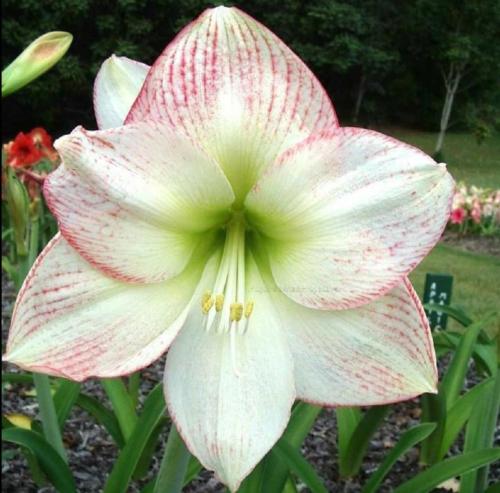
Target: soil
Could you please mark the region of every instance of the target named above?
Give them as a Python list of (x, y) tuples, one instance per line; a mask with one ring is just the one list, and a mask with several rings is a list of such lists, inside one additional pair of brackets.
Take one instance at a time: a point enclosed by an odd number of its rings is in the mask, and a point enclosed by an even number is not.
[(452, 231), (445, 231), (445, 232), (441, 240), (442, 243), (448, 245), (467, 251), (475, 253), (492, 255), (500, 257), (500, 236), (482, 236), (474, 235), (464, 236)]
[[(302, 452), (311, 463), (331, 493), (356, 493), (361, 491), (362, 486), (377, 467), (405, 430), (419, 423), (420, 409), (418, 398), (393, 405), (389, 414), (371, 441), (359, 475), (350, 479), (340, 479), (337, 464), (337, 437), (335, 412), (331, 409), (324, 409), (321, 413), (303, 445)], [(100, 493), (117, 456), (117, 449), (107, 432), (84, 411), (75, 406), (65, 425), (63, 436), (68, 454), (70, 467), (74, 474), (79, 493)], [(38, 488), (33, 482), (24, 456), (14, 447), (3, 443), (3, 453), (14, 454), (6, 460), (2, 459), (2, 491), (16, 493), (50, 493), (55, 490), (49, 486)], [(3, 414), (20, 413), (36, 418), (37, 414), (37, 404), (26, 385), (5, 385), (3, 392)], [(398, 485), (411, 478), (421, 470), (418, 459), (418, 450), (413, 448), (395, 464), (380, 489), (379, 493), (389, 493)], [(209, 471), (203, 471), (198, 478), (189, 484), (183, 491), (187, 493), (216, 493), (226, 491)], [(12, 285), (2, 276), (2, 349), (6, 337), (15, 294)], [(156, 383), (162, 381), (163, 359), (142, 371), (141, 388), (141, 401)], [(147, 478), (132, 485), (129, 492), (137, 493), (157, 472), (167, 434), (166, 429), (161, 435)], [(498, 239), (460, 242), (462, 248), (498, 255), (500, 251)], [(108, 402), (97, 379), (83, 384), (82, 391), (98, 399), (102, 402)], [(495, 464), (490, 468), (490, 480), (500, 480), (500, 464)], [(461, 436), (450, 451), (453, 456), (460, 453), (463, 441)], [(472, 367), (468, 377), (468, 386), (472, 386), (478, 379)], [(443, 242), (453, 244), (459, 240), (447, 234)], [(14, 372), (19, 371), (11, 364), (4, 364), (4, 371)], [(308, 487), (299, 483), (298, 492), (309, 492)], [(446, 365), (446, 359), (438, 363), (441, 371)], [(496, 443), (500, 443), (500, 430), (498, 430)], [(450, 490), (439, 488), (434, 492), (445, 492)]]

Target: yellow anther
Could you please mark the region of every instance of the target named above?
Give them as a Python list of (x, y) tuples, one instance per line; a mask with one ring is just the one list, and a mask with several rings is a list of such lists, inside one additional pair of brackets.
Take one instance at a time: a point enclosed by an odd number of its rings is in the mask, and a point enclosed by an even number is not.
[(214, 303), (214, 300), (210, 291), (207, 291), (203, 294), (201, 303), (202, 311), (205, 315), (209, 312), (212, 307)]
[(244, 311), (245, 318), (249, 318), (252, 313), (254, 306), (254, 302), (252, 301), (248, 301), (246, 304), (245, 309), (245, 313)]
[(240, 303), (232, 303), (230, 306), (230, 320), (233, 321), (237, 321), (237, 322), (241, 320), (243, 313), (243, 305)]
[(224, 302), (224, 296), (223, 294), (219, 294), (215, 296), (215, 308), (217, 312), (220, 312), (222, 310)]

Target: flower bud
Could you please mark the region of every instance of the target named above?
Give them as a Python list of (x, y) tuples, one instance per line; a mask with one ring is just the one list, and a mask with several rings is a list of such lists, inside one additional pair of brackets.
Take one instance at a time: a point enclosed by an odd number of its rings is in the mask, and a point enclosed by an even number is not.
[(2, 96), (8, 95), (18, 90), (38, 77), (48, 70), (59, 61), (69, 48), (73, 38), (72, 34), (65, 32), (55, 31), (44, 34), (31, 43), (2, 73)]
[(11, 225), (13, 230), (18, 255), (26, 255), (27, 249), (25, 241), (29, 222), (29, 200), (27, 191), (25, 187), (20, 181), (11, 168), (7, 166), (6, 198)]

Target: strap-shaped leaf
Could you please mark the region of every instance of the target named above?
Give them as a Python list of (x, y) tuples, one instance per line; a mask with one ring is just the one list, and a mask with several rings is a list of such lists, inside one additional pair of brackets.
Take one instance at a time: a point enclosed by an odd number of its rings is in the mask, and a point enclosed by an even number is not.
[[(483, 398), (477, 401), (467, 425), (464, 444), (464, 452), (471, 452), (484, 449), (493, 445), (495, 432), (497, 424), (500, 405), (500, 369), (498, 369), (496, 375), (494, 384)], [(478, 493), (486, 490), (488, 471), (488, 467), (472, 471), (462, 476), (460, 488), (460, 493)]]
[(456, 439), (461, 430), (471, 415), (473, 410), (484, 398), (491, 390), (493, 386), (493, 379), (491, 378), (478, 384), (459, 398), (447, 414), (445, 428), (441, 443), (439, 454), (437, 458), (439, 460), (443, 458)]
[(361, 493), (375, 493), (387, 474), (398, 459), (406, 453), (411, 448), (423, 440), (435, 429), (436, 425), (432, 423), (427, 423), (425, 424), (417, 425), (404, 433), (396, 444), (387, 455), (382, 463), (372, 475), (363, 488)]
[(351, 437), (345, 456), (346, 460), (340, 464), (340, 474), (345, 477), (353, 476), (359, 471), (362, 461), (372, 437), (387, 414), (390, 408), (389, 406), (373, 406), (362, 417)]
[(157, 479), (153, 492), (156, 493), (180, 493), (183, 485), (187, 470), (190, 454), (185, 445), (174, 424), (172, 423)]
[(358, 408), (349, 408), (338, 408), (335, 410), (337, 423), (337, 434), (338, 438), (337, 443), (339, 465), (341, 470), (345, 470), (345, 464), (348, 459), (347, 455), (349, 446), (352, 436), (363, 416), (362, 411)]
[(107, 408), (94, 398), (81, 393), (77, 399), (76, 404), (94, 417), (97, 421), (100, 424), (104, 427), (114, 440), (118, 447), (123, 448), (125, 442), (115, 415)]
[(461, 338), (447, 372), (443, 378), (439, 387), (439, 391), (440, 395), (444, 394), (447, 409), (450, 409), (457, 399), (463, 387), (469, 361), (473, 351), (474, 345), (481, 330), (491, 322), (497, 314), (493, 313), (483, 319), (469, 326)]
[(451, 478), (467, 473), (492, 462), (500, 459), (500, 448), (492, 448), (479, 451), (467, 453), (459, 456), (450, 458), (432, 466), (420, 473), (410, 480), (404, 483), (395, 489), (393, 493), (427, 493), (443, 482)]
[(20, 445), (28, 448), (33, 452), (48, 478), (53, 485), (61, 493), (76, 493), (76, 485), (70, 469), (55, 449), (37, 433), (29, 430), (12, 427), (2, 431), (2, 440)]
[(287, 464), (290, 469), (306, 484), (313, 493), (328, 493), (328, 491), (310, 463), (302, 456), (298, 450), (282, 438), (277, 443), (273, 450), (280, 459)]
[(142, 454), (150, 436), (165, 412), (165, 404), (162, 385), (158, 384), (150, 393), (145, 401), (143, 411), (123, 449), (120, 453), (117, 460), (105, 485), (103, 493), (127, 493), (129, 482)]
[[(272, 450), (254, 471), (251, 476), (244, 481), (241, 488), (244, 493), (252, 493), (257, 492), (268, 493), (281, 492), (285, 486), (289, 473), (289, 468)], [(298, 402), (293, 408), (290, 420), (282, 438), (287, 441), (290, 445), (298, 449), (306, 437), (313, 425), (322, 408), (318, 406), (313, 405), (303, 402)]]
[(57, 419), (60, 427), (63, 428), (64, 424), (68, 417), (74, 404), (75, 404), (79, 394), (81, 385), (79, 383), (67, 380), (61, 379), (61, 382), (53, 398), (57, 416)]

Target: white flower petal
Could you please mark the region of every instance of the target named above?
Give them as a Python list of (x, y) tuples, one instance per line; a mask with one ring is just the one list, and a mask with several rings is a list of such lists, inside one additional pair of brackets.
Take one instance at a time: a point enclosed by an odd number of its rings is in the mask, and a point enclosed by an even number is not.
[[(262, 292), (255, 295), (255, 306), (247, 333), (243, 335), (235, 335), (235, 359), (232, 358), (231, 335), (206, 332), (203, 328), (201, 310), (197, 307), (190, 313), (186, 323), (168, 352), (165, 376), (165, 388), (168, 410), (187, 446), (207, 469), (214, 470), (220, 479), (234, 492), (240, 483), (276, 442), (286, 427), (295, 395), (292, 360), (285, 337), (278, 325), (275, 313), (266, 296)], [(249, 277), (250, 285), (262, 285), (253, 262)]]
[(136, 101), (127, 118), (127, 122), (142, 121), (146, 119), (165, 120), (200, 144), (219, 161), (235, 190), (236, 196), (242, 200), (263, 168), (272, 162), (279, 151), (315, 132), (338, 125), (337, 120), (329, 98), (319, 82), (299, 58), (278, 38), (265, 27), (236, 8), (218, 7), (207, 11), (185, 28), (165, 50), (152, 68)]
[(99, 130), (116, 127), (123, 125), (124, 121), (143, 84), (150, 67), (147, 65), (130, 59), (126, 57), (118, 57), (114, 55), (104, 61), (96, 77), (94, 85), (94, 110)]
[(279, 287), (294, 300), (307, 306), (323, 309), (343, 309), (361, 305), (387, 292), (418, 264), (438, 240), (448, 220), (454, 184), (444, 165), (439, 165), (419, 150), (373, 131), (349, 128), (342, 128), (314, 136), (284, 153), (267, 171), (247, 197), (246, 204), (251, 222), (265, 234), (273, 274)]
[(403, 283), (394, 288), (384, 296), (361, 307), (347, 310), (323, 311), (306, 308), (281, 295), (276, 305), (286, 330), (294, 359), (297, 396), (304, 400), (327, 406), (359, 406), (384, 404), (409, 399), (423, 392), (436, 392), (437, 376), (435, 356), (430, 329), (420, 302), (409, 281), (405, 279)]
[(64, 377), (80, 381), (93, 376), (102, 377), (111, 377), (130, 373), (149, 364), (164, 353), (183, 324), (187, 315), (188, 307), (203, 270), (203, 263), (194, 264), (181, 275), (168, 282), (146, 285), (132, 285), (109, 278), (83, 260), (59, 234), (47, 246), (34, 264), (19, 294), (13, 314), (5, 359), (26, 369)]
[(56, 146), (62, 157), (62, 165), (45, 180), (44, 192), (48, 205), (56, 217), (63, 236), (89, 262), (107, 274), (128, 282), (153, 282), (165, 280), (182, 272), (197, 246), (208, 239), (206, 231), (224, 220), (234, 197), (229, 184), (218, 166), (190, 142), (172, 133), (162, 125), (150, 122), (90, 133), (78, 128), (70, 135), (57, 140)]

